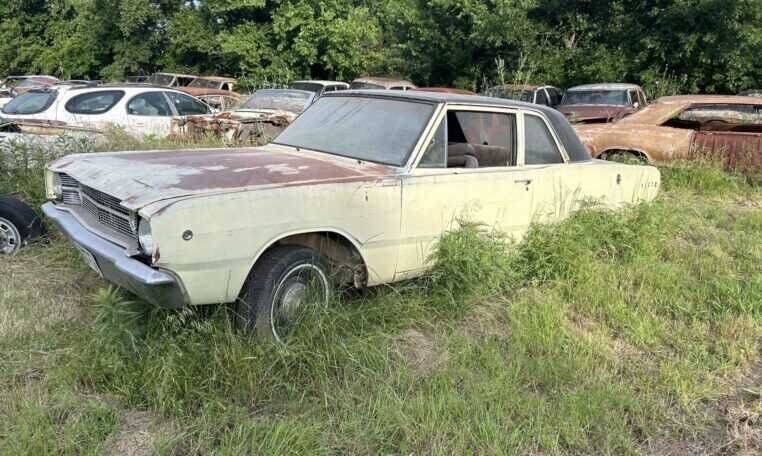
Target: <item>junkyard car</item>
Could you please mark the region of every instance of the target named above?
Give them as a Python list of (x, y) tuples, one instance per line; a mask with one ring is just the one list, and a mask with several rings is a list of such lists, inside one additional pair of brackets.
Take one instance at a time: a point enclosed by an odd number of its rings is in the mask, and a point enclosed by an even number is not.
[(594, 157), (607, 158), (624, 155), (641, 159), (650, 163), (660, 163), (680, 159), (704, 158), (723, 161), (729, 168), (749, 171), (762, 170), (762, 99), (750, 97), (728, 96), (690, 95), (686, 96), (663, 97), (639, 112), (611, 124), (601, 125), (579, 125), (575, 127), (580, 137), (590, 150)]
[(626, 116), (638, 111), (647, 105), (647, 99), (642, 89), (638, 86), (633, 84), (611, 83), (602, 83), (574, 87), (567, 90), (558, 108), (573, 123), (601, 123), (610, 122)]
[(292, 89), (260, 89), (234, 110), (207, 116), (200, 116), (177, 119), (174, 123), (174, 134), (184, 137), (197, 137), (205, 135), (221, 135), (227, 144), (253, 144), (257, 145), (266, 144), (286, 127), (316, 99), (317, 93), (309, 91)]
[(508, 84), (492, 87), (486, 90), (484, 94), (487, 96), (509, 99), (553, 107), (557, 107), (560, 103), (563, 95), (560, 89), (547, 85)]
[(657, 168), (592, 160), (564, 116), (546, 107), (484, 97), (420, 92), (348, 91), (323, 95), (270, 144), (261, 148), (107, 153), (69, 156), (50, 164), (46, 176), (49, 201), (43, 212), (78, 246), (87, 262), (107, 279), (163, 307), (238, 302), (240, 316), (259, 333), (283, 340), (309, 303), (326, 301), (334, 285), (373, 286), (418, 276), (428, 269), (430, 254), (443, 233), (457, 226), (459, 219), (473, 220), (520, 238), (532, 221), (560, 220), (585, 201), (596, 200), (611, 208), (655, 197), (661, 180)]
[(211, 76), (205, 77), (199, 77), (192, 81), (188, 86), (182, 87), (178, 87), (179, 90), (195, 97), (219, 111), (225, 111), (234, 109), (241, 103), (241, 95), (233, 91), (237, 79), (223, 77)]
[(317, 97), (321, 96), (326, 93), (343, 90), (347, 90), (349, 87), (348, 83), (337, 81), (315, 80), (298, 80), (300, 81), (295, 81), (289, 84), (289, 89), (294, 89), (314, 92)]
[(403, 79), (386, 77), (368, 76), (357, 78), (351, 82), (350, 89), (357, 90), (399, 90), (403, 91), (412, 89), (417, 87), (411, 82)]
[(184, 87), (188, 86), (199, 77), (195, 75), (173, 73), (157, 72), (148, 77), (144, 82), (152, 85), (168, 87)]
[(0, 256), (5, 255), (14, 255), (25, 245), (41, 235), (43, 227), (40, 219), (31, 208), (19, 199), (9, 195), (0, 195)]
[(14, 122), (23, 133), (32, 128), (35, 133), (46, 126), (57, 130), (64, 129), (87, 129), (98, 133), (110, 126), (123, 127), (128, 133), (138, 136), (148, 135), (165, 136), (170, 135), (172, 118), (208, 114), (213, 111), (209, 106), (191, 96), (173, 89), (140, 85), (119, 84), (94, 87), (80, 86), (55, 86), (51, 88), (33, 90), (17, 97), (2, 108), (1, 112), (4, 120)]

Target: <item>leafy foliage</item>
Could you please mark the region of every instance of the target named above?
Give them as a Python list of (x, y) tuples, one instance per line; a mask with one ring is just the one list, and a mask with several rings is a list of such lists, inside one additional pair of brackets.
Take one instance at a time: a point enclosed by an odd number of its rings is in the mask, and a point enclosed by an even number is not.
[(479, 90), (484, 83), (496, 80), (495, 61), (504, 61), (507, 74), (515, 74), (529, 61), (533, 70), (530, 81), (566, 86), (604, 80), (625, 80), (644, 84), (653, 95), (682, 91), (733, 92), (761, 85), (762, 64), (753, 57), (762, 43), (762, 2), (758, 0), (618, 0), (603, 2), (588, 0), (387, 0), (379, 1), (357, 0), (191, 0), (8, 0), (0, 3), (0, 74), (40, 72), (67, 78), (102, 78), (111, 79), (158, 70), (226, 74), (243, 78), (249, 86), (275, 85), (300, 77), (351, 79), (363, 73), (386, 73), (409, 77), (421, 85), (450, 85)]

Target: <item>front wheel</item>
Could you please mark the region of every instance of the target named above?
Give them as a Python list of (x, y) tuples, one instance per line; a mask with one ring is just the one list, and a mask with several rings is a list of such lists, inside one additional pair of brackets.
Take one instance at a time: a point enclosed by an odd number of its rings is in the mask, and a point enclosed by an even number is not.
[(314, 311), (316, 306), (325, 305), (331, 297), (331, 283), (328, 264), (320, 253), (310, 248), (294, 246), (281, 246), (266, 252), (253, 268), (238, 304), (238, 313), (245, 327), (259, 336), (285, 343), (294, 329)]

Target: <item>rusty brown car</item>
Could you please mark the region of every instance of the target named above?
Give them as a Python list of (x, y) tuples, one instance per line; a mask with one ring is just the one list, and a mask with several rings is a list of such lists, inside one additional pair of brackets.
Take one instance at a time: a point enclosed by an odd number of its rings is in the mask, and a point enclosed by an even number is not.
[(214, 108), (219, 111), (227, 111), (233, 109), (239, 105), (242, 99), (241, 95), (233, 91), (236, 81), (232, 78), (209, 76), (211, 77), (200, 77), (196, 79), (187, 86), (183, 87), (178, 87), (179, 90), (195, 97), (203, 101)]
[(627, 156), (651, 163), (660, 163), (674, 160), (703, 158), (722, 161), (728, 168), (759, 172), (762, 168), (762, 99), (750, 97), (697, 95), (662, 97), (641, 111), (611, 124), (601, 125), (576, 125), (575, 129), (594, 157), (606, 159), (616, 156)]
[(558, 108), (573, 123), (602, 123), (611, 122), (636, 112), (647, 105), (647, 99), (642, 89), (638, 86), (633, 84), (613, 83), (601, 83), (573, 87), (567, 90)]

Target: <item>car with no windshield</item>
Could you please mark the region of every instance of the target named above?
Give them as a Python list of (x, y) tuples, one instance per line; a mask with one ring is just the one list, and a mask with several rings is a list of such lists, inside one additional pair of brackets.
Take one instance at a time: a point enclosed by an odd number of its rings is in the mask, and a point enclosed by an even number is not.
[(541, 106), (477, 96), (423, 92), (345, 91), (322, 96), (267, 146), (255, 148), (135, 152), (71, 155), (50, 164), (46, 176), (49, 201), (43, 212), (76, 244), (89, 264), (105, 278), (163, 307), (237, 302), (242, 321), (258, 333), (284, 341), (306, 309), (329, 298), (336, 286), (368, 287), (403, 280), (423, 274), (430, 267), (429, 258), (442, 234), (457, 227), (458, 220), (478, 221), (519, 239), (533, 221), (558, 220), (592, 199), (612, 208), (655, 197), (661, 180), (657, 168), (592, 160), (566, 119), (557, 111)]
[(651, 163), (664, 163), (677, 160), (707, 159), (723, 163), (727, 168), (748, 173), (762, 173), (762, 99), (742, 96), (685, 95), (660, 98), (643, 110), (610, 124), (592, 125), (576, 125), (575, 129), (594, 157), (603, 158), (625, 157)]
[(638, 111), (647, 105), (647, 100), (645, 94), (641, 88), (635, 84), (617, 83), (601, 83), (577, 86), (568, 89), (564, 95), (558, 108), (572, 123), (604, 123), (617, 120)]
[(324, 80), (297, 80), (299, 81), (294, 81), (289, 84), (289, 88), (292, 89), (314, 92), (317, 98), (327, 93), (349, 89), (349, 84), (345, 82)]

